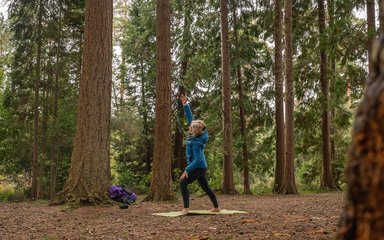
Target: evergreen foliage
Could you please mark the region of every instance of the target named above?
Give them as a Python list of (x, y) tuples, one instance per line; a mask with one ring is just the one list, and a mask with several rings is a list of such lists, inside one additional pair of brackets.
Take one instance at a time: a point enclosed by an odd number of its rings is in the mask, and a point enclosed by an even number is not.
[[(115, 0), (114, 58), (112, 104), (111, 155), (113, 182), (125, 185), (134, 191), (145, 192), (149, 190), (154, 137), (156, 64), (155, 47), (156, 42), (155, 15), (156, 0), (135, 0), (127, 1)], [(236, 186), (240, 192), (242, 166), (239, 106), (245, 107), (248, 140), (251, 188), (272, 189), (275, 160), (275, 141), (273, 55), (274, 51), (273, 40), (273, 1), (234, 1), (229, 1), (229, 29), (233, 114), (233, 153)], [(57, 189), (61, 190), (68, 175), (74, 134), (79, 81), (81, 72), (84, 16), (84, 1), (67, 0), (61, 1), (45, 0), (43, 11), (40, 96), (39, 165), (41, 169), (41, 197), (48, 198), (52, 159), (52, 142), (58, 143)], [(223, 165), (222, 101), (220, 67), (220, 23), (219, 2), (213, 1), (173, 0), (171, 24), (172, 48), (173, 120), (174, 130), (186, 131), (185, 121), (177, 113), (178, 90), (180, 86), (185, 88), (196, 117), (204, 120), (209, 129), (210, 139), (206, 151), (209, 168), (208, 176), (212, 187), (220, 190)], [(9, 4), (8, 19), (0, 18), (0, 175), (11, 177), (23, 187), (28, 187), (30, 183), (33, 142), (33, 90), (36, 74), (38, 1), (10, 0)], [(326, 45), (329, 57), (330, 107), (332, 113), (331, 137), (335, 147), (332, 163), (333, 176), (337, 186), (342, 187), (344, 182), (344, 165), (350, 141), (350, 130), (354, 112), (363, 92), (363, 82), (367, 75), (366, 28), (365, 20), (358, 17), (356, 12), (364, 10), (365, 1), (335, 1), (333, 22), (326, 25), (327, 40)], [(321, 125), (322, 103), (320, 81), (319, 39), (316, 1), (312, 0), (294, 1), (293, 22), (293, 74), (295, 93), (295, 165), (299, 188), (308, 189), (320, 186), (321, 170)], [(237, 99), (235, 64), (240, 64), (243, 74), (244, 96), (242, 100)], [(233, 26), (234, 10), (237, 14), (239, 54), (235, 59), (234, 32)], [(54, 112), (54, 102), (56, 89), (58, 102), (56, 118)], [(181, 67), (187, 61), (186, 73)]]

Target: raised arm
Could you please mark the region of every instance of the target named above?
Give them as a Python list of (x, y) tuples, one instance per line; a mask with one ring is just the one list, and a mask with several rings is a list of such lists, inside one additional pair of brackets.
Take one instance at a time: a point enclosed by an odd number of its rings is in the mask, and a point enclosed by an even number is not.
[(182, 105), (183, 103), (184, 110), (186, 117), (188, 126), (190, 125), (193, 119), (193, 117), (192, 112), (188, 103), (187, 102), (187, 97), (186, 99), (185, 95), (181, 95), (180, 98)]

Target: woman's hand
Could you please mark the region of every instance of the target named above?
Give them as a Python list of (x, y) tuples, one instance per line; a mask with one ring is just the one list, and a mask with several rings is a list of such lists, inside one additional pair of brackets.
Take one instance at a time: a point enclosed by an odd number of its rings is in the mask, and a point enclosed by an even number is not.
[(180, 95), (180, 100), (183, 105), (185, 105), (187, 103), (187, 99), (185, 95), (183, 94)]
[(185, 178), (186, 180), (188, 177), (188, 172), (184, 171), (180, 178), (181, 180)]

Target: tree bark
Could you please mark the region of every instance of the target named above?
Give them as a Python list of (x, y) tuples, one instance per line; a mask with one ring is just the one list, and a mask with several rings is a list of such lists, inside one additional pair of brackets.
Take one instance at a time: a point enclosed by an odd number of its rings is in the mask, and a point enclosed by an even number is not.
[(284, 3), (284, 10), (285, 16), (284, 20), (285, 28), (285, 40), (286, 44), (285, 51), (285, 67), (286, 65), (285, 77), (286, 83), (285, 81), (286, 97), (285, 108), (286, 112), (285, 116), (286, 120), (286, 155), (285, 170), (284, 181), (281, 190), (279, 190), (279, 193), (286, 194), (295, 194), (298, 192), (295, 180), (294, 157), (294, 97), (293, 74), (293, 48), (292, 25), (292, 0), (286, 0)]
[(110, 186), (111, 181), (109, 156), (110, 138), (111, 92), (112, 80), (112, 30), (113, 0), (87, 0), (85, 7), (85, 16), (83, 60), (82, 74), (80, 84), (80, 91), (77, 112), (76, 135), (75, 135), (69, 176), (63, 191), (59, 194), (58, 203), (69, 202), (84, 204), (94, 204), (103, 203), (109, 200), (106, 189)]
[(222, 190), (226, 193), (236, 193), (234, 182), (233, 171), (232, 140), (232, 117), (231, 92), (230, 69), (229, 47), (228, 32), (228, 9), (226, 0), (220, 0), (221, 26), (221, 61), (222, 75), (223, 97), (223, 114), (224, 120), (223, 124), (224, 142), (224, 167), (223, 182), (223, 186)]
[(341, 217), (339, 227), (337, 234), (337, 239), (383, 239), (384, 233), (384, 194), (383, 190), (384, 186), (384, 157), (383, 150), (384, 128), (384, 85), (382, 59), (384, 51), (384, 37), (381, 36), (373, 48), (374, 56), (379, 56), (378, 59), (374, 59), (372, 64), (374, 68), (373, 74), (369, 76), (374, 78), (369, 80), (365, 90), (364, 97), (357, 110), (353, 129), (352, 138), (346, 171), (347, 179), (347, 195), (344, 210)]
[(324, 0), (317, 0), (318, 6), (318, 20), (319, 28), (320, 62), (320, 79), (322, 95), (322, 156), (323, 163), (322, 168), (322, 176), (321, 187), (331, 189), (335, 189), (335, 185), (333, 180), (331, 164), (330, 134), (330, 124), (329, 101), (329, 86), (328, 73), (327, 44), (327, 40), (325, 32), (326, 30), (326, 26), (325, 11)]
[(170, 0), (157, 0), (156, 9), (156, 93), (156, 101), (155, 134), (155, 141), (154, 146), (152, 175), (151, 186), (151, 190), (147, 199), (155, 201), (163, 201), (173, 199), (175, 196), (172, 190), (172, 174), (171, 170), (172, 160), (171, 155), (172, 151), (171, 146), (171, 140), (172, 138), (171, 129), (171, 59), (170, 46), (171, 48), (170, 23), (171, 10), (170, 7)]
[(274, 51), (275, 57), (274, 71), (275, 81), (275, 101), (276, 109), (275, 113), (276, 131), (276, 157), (275, 174), (273, 192), (277, 193), (280, 191), (283, 184), (284, 177), (285, 161), (285, 142), (284, 109), (284, 93), (283, 86), (284, 82), (283, 73), (282, 41), (282, 0), (275, 0), (275, 7), (274, 11), (275, 17), (274, 24), (275, 28), (274, 37), (275, 47)]

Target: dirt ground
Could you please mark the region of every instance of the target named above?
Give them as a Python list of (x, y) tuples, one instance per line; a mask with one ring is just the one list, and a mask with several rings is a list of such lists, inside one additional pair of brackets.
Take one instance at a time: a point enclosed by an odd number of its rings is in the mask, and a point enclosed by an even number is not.
[[(221, 215), (184, 216), (173, 218), (150, 215), (155, 212), (176, 211), (181, 209), (181, 199), (175, 203), (163, 203), (141, 202), (131, 206), (127, 209), (119, 209), (118, 205), (110, 207), (85, 207), (74, 209), (67, 209), (63, 206), (49, 206), (45, 203), (32, 202), (14, 203), (0, 203), (0, 240), (39, 239), (43, 240), (66, 239), (219, 239), (331, 239), (334, 235), (343, 204), (343, 193), (324, 193), (326, 194), (302, 195), (304, 194), (283, 196), (279, 195), (264, 196), (218, 195), (220, 205), (222, 209), (244, 210), (248, 214)], [(191, 196), (191, 209), (210, 209), (211, 205), (207, 196)]]

